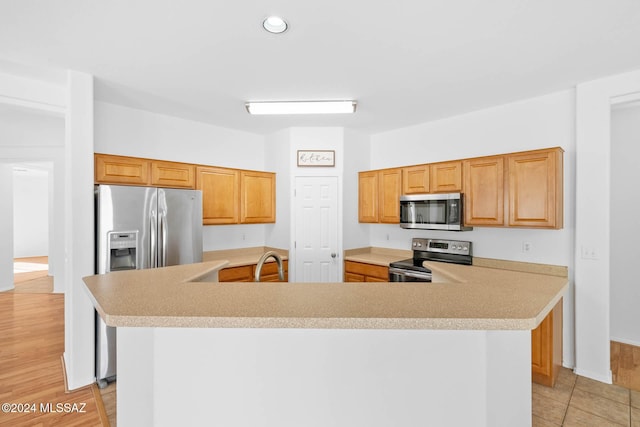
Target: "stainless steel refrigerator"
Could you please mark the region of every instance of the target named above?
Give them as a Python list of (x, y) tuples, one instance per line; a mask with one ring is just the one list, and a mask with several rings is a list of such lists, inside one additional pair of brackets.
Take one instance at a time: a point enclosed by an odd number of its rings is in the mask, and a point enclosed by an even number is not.
[[(102, 274), (120, 270), (141, 269), (202, 262), (202, 195), (200, 190), (189, 190), (111, 185), (97, 185), (95, 189), (96, 259), (96, 274)], [(104, 387), (108, 380), (114, 379), (116, 374), (116, 328), (108, 327), (96, 312), (96, 379), (99, 386)]]

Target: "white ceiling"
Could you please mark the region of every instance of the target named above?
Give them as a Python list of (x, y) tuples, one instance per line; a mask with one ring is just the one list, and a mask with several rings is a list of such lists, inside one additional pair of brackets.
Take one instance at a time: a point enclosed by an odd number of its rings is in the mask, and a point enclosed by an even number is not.
[[(350, 0), (301, 1), (297, 0), (108, 0), (0, 0), (0, 68), (3, 61), (56, 68), (69, 68), (91, 73), (96, 77), (95, 99), (267, 135), (286, 126), (344, 126), (372, 133), (398, 128), (569, 88), (581, 82), (640, 68), (640, 0), (398, 0), (394, 1)], [(243, 106), (246, 100), (349, 99), (358, 100), (357, 114), (348, 116), (279, 117), (249, 116)], [(291, 28), (280, 36), (266, 33), (260, 23), (269, 14), (279, 14), (288, 20)]]

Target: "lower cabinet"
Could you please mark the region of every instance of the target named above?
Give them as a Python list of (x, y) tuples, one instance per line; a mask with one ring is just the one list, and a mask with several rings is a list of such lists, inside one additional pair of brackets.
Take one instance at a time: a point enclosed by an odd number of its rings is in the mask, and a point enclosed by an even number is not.
[(562, 362), (562, 300), (560, 300), (554, 308), (541, 323), (536, 329), (532, 330), (531, 338), (532, 370), (532, 381), (550, 387), (554, 387)]
[(345, 282), (389, 282), (388, 275), (389, 277), (388, 267), (370, 264), (351, 261), (345, 261), (344, 278)]
[[(257, 268), (257, 264), (248, 265), (221, 269), (218, 274), (218, 278), (219, 282), (253, 282), (255, 279), (255, 272)], [(273, 262), (269, 262), (264, 264), (261, 271), (260, 282), (279, 282), (277, 263)], [(284, 278), (284, 282), (288, 281), (288, 260), (283, 260)]]

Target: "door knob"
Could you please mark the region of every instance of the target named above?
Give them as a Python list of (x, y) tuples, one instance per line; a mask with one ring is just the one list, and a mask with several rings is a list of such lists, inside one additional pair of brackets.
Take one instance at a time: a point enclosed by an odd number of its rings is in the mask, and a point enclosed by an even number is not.
[(331, 255), (332, 258), (336, 258), (337, 254), (334, 252), (332, 252)]

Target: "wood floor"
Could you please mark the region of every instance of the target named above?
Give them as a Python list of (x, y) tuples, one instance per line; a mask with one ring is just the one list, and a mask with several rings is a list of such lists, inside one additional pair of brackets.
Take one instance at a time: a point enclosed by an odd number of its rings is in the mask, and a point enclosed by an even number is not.
[(611, 367), (613, 378), (613, 383), (640, 392), (640, 347), (612, 341), (610, 347), (610, 353)]
[[(53, 290), (53, 278), (48, 275), (48, 269), (37, 269), (33, 271), (29, 271), (28, 265), (42, 265), (43, 267), (48, 265), (48, 257), (44, 256), (40, 257), (18, 258), (14, 259), (14, 265), (20, 266), (22, 264), (27, 265), (26, 271), (20, 272), (14, 272), (14, 286), (16, 287), (10, 292), (27, 293), (51, 293)], [(14, 266), (14, 271), (17, 269)]]
[(71, 392), (66, 391), (62, 359), (64, 348), (64, 294), (46, 294), (3, 292), (0, 295), (0, 404), (10, 404), (9, 408), (19, 412), (6, 412), (6, 405), (0, 411), (0, 426), (102, 426), (108, 424), (101, 408), (101, 399), (96, 386), (90, 386)]

